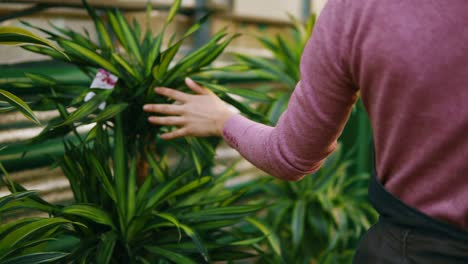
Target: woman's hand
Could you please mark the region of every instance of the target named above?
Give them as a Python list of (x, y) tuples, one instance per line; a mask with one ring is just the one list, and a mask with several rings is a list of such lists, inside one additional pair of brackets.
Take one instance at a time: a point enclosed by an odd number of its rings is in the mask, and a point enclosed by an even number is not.
[(155, 88), (155, 92), (179, 102), (181, 104), (148, 104), (143, 107), (144, 111), (160, 114), (164, 114), (168, 116), (152, 116), (147, 119), (151, 124), (177, 126), (177, 130), (167, 133), (161, 135), (162, 138), (167, 140), (187, 136), (205, 137), (206, 136), (222, 136), (222, 132), (224, 124), (234, 113), (229, 110), (226, 104), (211, 91), (200, 86), (189, 78), (185, 78), (185, 83), (195, 94), (184, 93), (173, 89), (161, 87)]

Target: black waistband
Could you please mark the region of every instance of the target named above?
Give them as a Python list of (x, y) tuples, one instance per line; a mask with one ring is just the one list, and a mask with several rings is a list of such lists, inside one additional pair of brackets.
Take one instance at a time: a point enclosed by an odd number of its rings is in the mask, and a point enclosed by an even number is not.
[(438, 236), (446, 238), (451, 238), (468, 242), (468, 231), (447, 223), (435, 219), (407, 205), (399, 199), (387, 191), (377, 178), (376, 173), (373, 173), (369, 187), (369, 198), (375, 209), (379, 212), (382, 219), (393, 223), (400, 226), (415, 229), (421, 232), (426, 232), (434, 236)]

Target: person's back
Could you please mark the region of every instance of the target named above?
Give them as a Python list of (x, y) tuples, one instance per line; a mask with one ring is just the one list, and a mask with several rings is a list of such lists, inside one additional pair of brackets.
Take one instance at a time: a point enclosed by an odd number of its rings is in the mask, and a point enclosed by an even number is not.
[(343, 15), (344, 31), (351, 41), (349, 59), (351, 74), (361, 90), (363, 101), (369, 113), (374, 131), (374, 136), (376, 151), (377, 173), (385, 188), (408, 204), (435, 218), (451, 223), (468, 230), (468, 4), (466, 0), (433, 1), (425, 0), (398, 1), (394, 0), (355, 0), (347, 1), (349, 6)]

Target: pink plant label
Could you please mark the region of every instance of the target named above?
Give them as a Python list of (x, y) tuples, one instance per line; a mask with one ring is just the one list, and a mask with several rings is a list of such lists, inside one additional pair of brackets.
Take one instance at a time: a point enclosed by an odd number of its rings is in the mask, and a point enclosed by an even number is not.
[[(109, 90), (114, 88), (118, 80), (118, 77), (107, 71), (103, 69), (99, 69), (90, 87), (90, 88), (101, 89)], [(85, 95), (84, 101), (86, 102), (90, 100), (96, 95), (94, 92), (90, 92)], [(104, 102), (99, 105), (99, 109), (103, 110), (107, 104)]]

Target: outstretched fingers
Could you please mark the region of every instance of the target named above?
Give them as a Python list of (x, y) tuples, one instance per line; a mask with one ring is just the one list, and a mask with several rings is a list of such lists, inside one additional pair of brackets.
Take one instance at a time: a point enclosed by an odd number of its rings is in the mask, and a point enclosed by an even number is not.
[(161, 135), (161, 138), (165, 140), (169, 140), (186, 136), (188, 136), (188, 132), (187, 128), (183, 127), (181, 128), (180, 128), (171, 132), (165, 133)]
[(156, 93), (167, 97), (180, 102), (185, 102), (189, 99), (191, 95), (186, 93), (175, 90), (170, 88), (162, 87), (158, 87), (154, 89)]
[(148, 121), (153, 124), (160, 125), (179, 126), (185, 125), (185, 123), (186, 123), (184, 118), (180, 116), (158, 117), (160, 116), (152, 116), (148, 118)]
[(168, 104), (148, 104), (144, 105), (143, 110), (146, 112), (150, 112), (163, 114), (172, 115), (180, 115), (184, 114), (184, 106), (182, 105)]
[(187, 86), (188, 87), (197, 94), (204, 95), (208, 94), (209, 92), (210, 91), (206, 89), (201, 86), (194, 81), (190, 78), (186, 77), (188, 78), (185, 78), (185, 82)]

